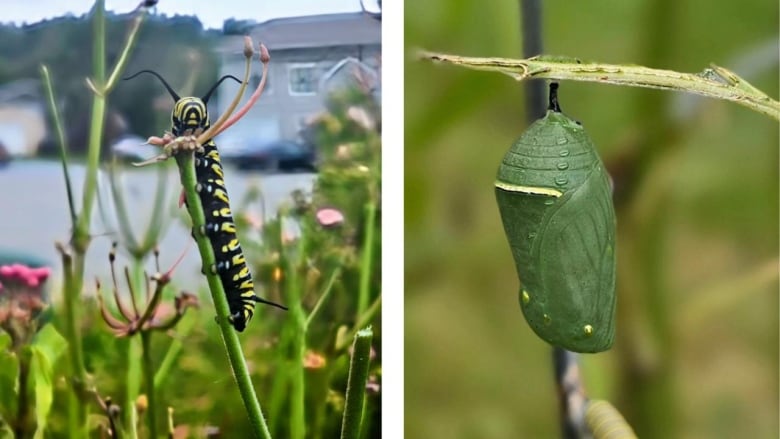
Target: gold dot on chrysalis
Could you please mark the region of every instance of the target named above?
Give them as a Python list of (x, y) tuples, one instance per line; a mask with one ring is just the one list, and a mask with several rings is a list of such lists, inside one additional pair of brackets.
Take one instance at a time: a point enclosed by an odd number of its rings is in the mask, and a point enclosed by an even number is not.
[(585, 325), (583, 329), (584, 333), (587, 337), (589, 337), (593, 335), (593, 327), (590, 325)]
[(551, 323), (551, 319), (549, 315), (545, 313), (544, 315), (543, 313), (543, 320), (545, 325), (549, 325)]
[(530, 303), (530, 294), (525, 290), (523, 290), (522, 293), (522, 302), (525, 306), (526, 305)]

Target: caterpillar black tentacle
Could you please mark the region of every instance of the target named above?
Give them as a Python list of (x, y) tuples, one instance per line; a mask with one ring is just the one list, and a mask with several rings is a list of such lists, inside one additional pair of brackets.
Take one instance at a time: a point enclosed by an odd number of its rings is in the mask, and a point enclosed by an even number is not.
[[(218, 263), (210, 267), (203, 267), (202, 272), (208, 270), (216, 273), (220, 278), (228, 300), (230, 311), (229, 322), (238, 331), (243, 331), (253, 315), (255, 302), (265, 304), (287, 310), (286, 306), (261, 298), (255, 294), (253, 280), (237, 237), (227, 190), (223, 179), (224, 175), (217, 147), (212, 138), (203, 144), (203, 152), (195, 152), (195, 168), (198, 184), (196, 188), (204, 211), (205, 225), (191, 231), (193, 236), (199, 232), (208, 238)], [(188, 130), (193, 131), (198, 129), (207, 130), (210, 125), (207, 102), (220, 83), (226, 79), (233, 79), (240, 83), (241, 81), (231, 75), (226, 75), (219, 79), (202, 98), (192, 97), (180, 97), (159, 74), (151, 70), (144, 70), (124, 79), (131, 79), (142, 73), (150, 73), (160, 80), (175, 102), (171, 117), (173, 136), (182, 136)]]

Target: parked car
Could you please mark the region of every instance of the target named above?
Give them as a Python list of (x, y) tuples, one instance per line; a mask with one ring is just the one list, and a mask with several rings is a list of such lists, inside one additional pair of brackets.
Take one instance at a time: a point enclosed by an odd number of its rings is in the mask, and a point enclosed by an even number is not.
[(305, 171), (312, 172), (316, 171), (316, 156), (312, 147), (288, 140), (278, 140), (269, 142), (249, 142), (229, 157), (229, 162), (233, 163), (237, 168), (243, 170), (258, 169), (271, 171), (286, 172)]

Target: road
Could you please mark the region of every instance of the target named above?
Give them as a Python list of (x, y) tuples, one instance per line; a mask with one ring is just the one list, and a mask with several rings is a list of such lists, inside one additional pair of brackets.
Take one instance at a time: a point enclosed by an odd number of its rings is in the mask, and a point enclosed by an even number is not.
[[(61, 282), (61, 262), (54, 246), (54, 241), (67, 241), (71, 227), (62, 168), (59, 162), (39, 161), (16, 161), (0, 170), (0, 249), (24, 252), (50, 261), (55, 274), (50, 282), (58, 292)], [(244, 173), (227, 168), (225, 179), (232, 202), (241, 200), (249, 188), (260, 187), (264, 194), (266, 215), (273, 215), (281, 202), (289, 200), (289, 193), (297, 188), (310, 193), (315, 174), (270, 174)], [(105, 219), (95, 205), (91, 229), (93, 237), (86, 257), (85, 288), (94, 290), (94, 277), (99, 276), (104, 284), (108, 284), (110, 271), (107, 256), (113, 241), (119, 238), (106, 174), (102, 171), (99, 178), (101, 199), (105, 201)], [(189, 245), (191, 238), (180, 220), (174, 218), (168, 222), (168, 227), (160, 244), (162, 269), (169, 267), (186, 251), (184, 257), (173, 278), (183, 288), (194, 290), (206, 284), (200, 273), (200, 259), (195, 245)], [(120, 176), (126, 204), (136, 235), (140, 235), (145, 230), (153, 205), (158, 179), (157, 168), (150, 167), (141, 169), (123, 169)], [(175, 166), (167, 169), (167, 195), (166, 210), (170, 211), (168, 218), (175, 213), (180, 187)], [(85, 167), (77, 165), (70, 168), (76, 205), (80, 207)], [(260, 216), (260, 206), (254, 206), (253, 212)], [(117, 261), (123, 265), (126, 260), (120, 254)], [(153, 269), (153, 263), (149, 261), (148, 268)]]

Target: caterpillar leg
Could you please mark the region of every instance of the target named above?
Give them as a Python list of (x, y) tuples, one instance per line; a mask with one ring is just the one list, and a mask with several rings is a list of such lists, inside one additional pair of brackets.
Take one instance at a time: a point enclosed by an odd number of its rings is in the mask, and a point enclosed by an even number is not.
[[(246, 322), (240, 312), (239, 312), (228, 315), (228, 322), (239, 332), (243, 332), (246, 326)], [(215, 316), (214, 319), (215, 323), (219, 324), (220, 322), (219, 316)]]
[(237, 312), (230, 315), (228, 319), (231, 325), (239, 332), (243, 332), (246, 326), (246, 320), (241, 312)]

